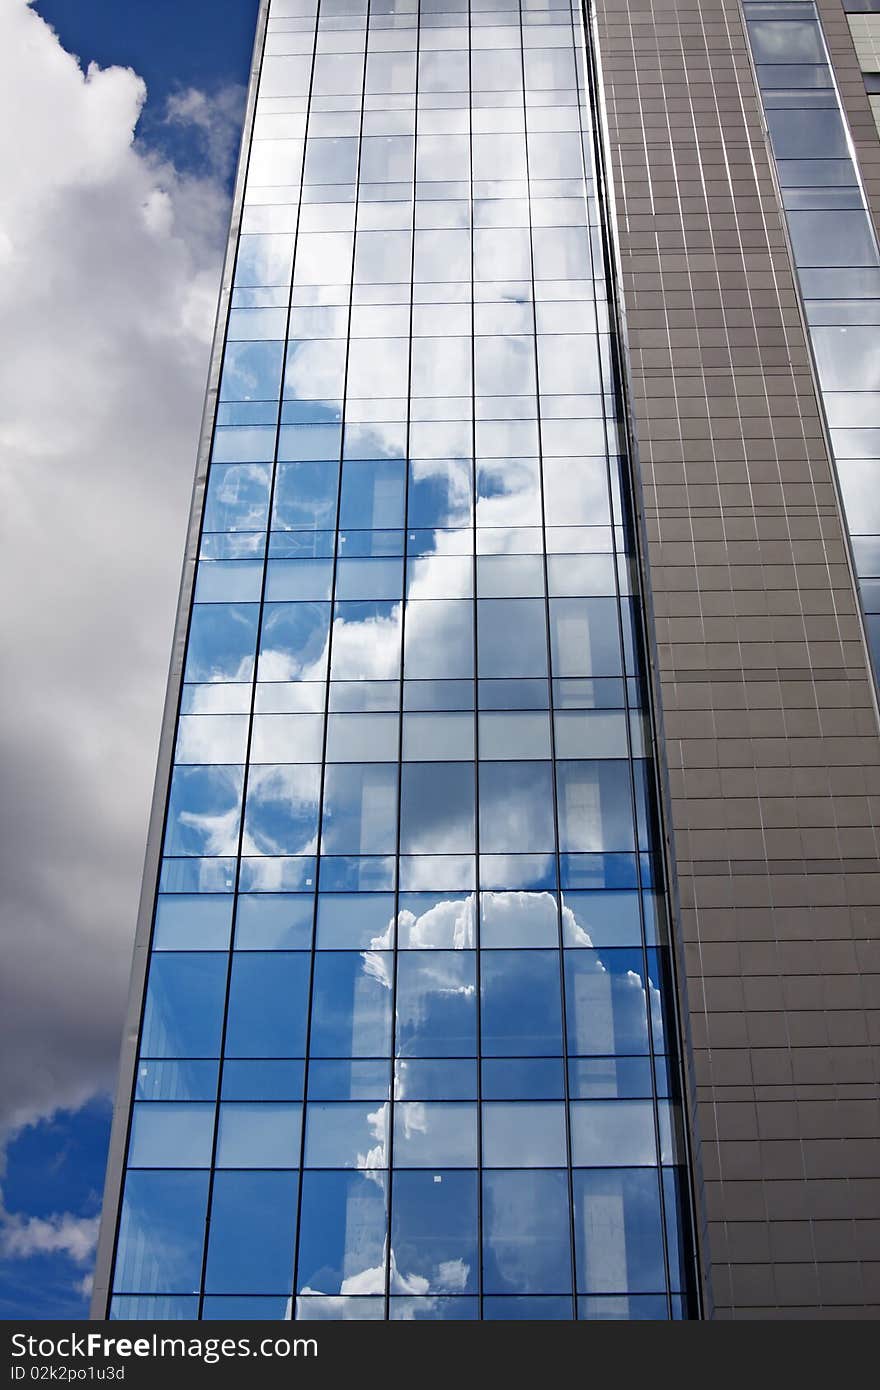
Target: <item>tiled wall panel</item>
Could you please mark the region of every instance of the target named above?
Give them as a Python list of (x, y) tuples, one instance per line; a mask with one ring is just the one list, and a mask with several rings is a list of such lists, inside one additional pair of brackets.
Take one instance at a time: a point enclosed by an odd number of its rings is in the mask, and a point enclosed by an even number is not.
[[(596, 5), (647, 541), (685, 945), (716, 1318), (877, 1317), (880, 1308), (880, 738), (847, 550), (739, 6), (734, 0), (602, 0)], [(839, 74), (869, 199), (877, 200), (880, 151), (845, 19), (837, 0), (820, 4), (833, 60), (849, 54)]]

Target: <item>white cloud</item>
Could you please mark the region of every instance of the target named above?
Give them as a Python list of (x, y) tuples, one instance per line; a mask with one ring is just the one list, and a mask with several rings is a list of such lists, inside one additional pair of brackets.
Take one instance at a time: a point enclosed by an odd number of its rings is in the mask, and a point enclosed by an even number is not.
[[(75, 1107), (114, 1083), (165, 680), (226, 220), (226, 194), (220, 177), (186, 177), (133, 142), (146, 88), (128, 68), (82, 69), (25, 0), (6, 0), (0, 8), (0, 367), (0, 582), (3, 594), (1, 749), (5, 791), (0, 808), (0, 1139), (60, 1107)], [(6, 1228), (20, 1253), (40, 1238), (79, 1251), (76, 1218)], [(212, 105), (192, 92), (170, 115), (212, 130)], [(228, 145), (229, 112), (224, 98), (217, 119)]]
[(243, 86), (231, 84), (211, 96), (198, 89), (190, 87), (173, 94), (167, 100), (164, 119), (167, 125), (192, 128), (200, 134), (202, 147), (210, 168), (221, 177), (225, 176), (231, 166), (239, 145), (242, 111), (246, 94)]
[[(64, 1253), (76, 1263), (83, 1264), (92, 1259), (98, 1236), (99, 1216), (84, 1218), (65, 1213), (47, 1218), (25, 1218), (3, 1215), (0, 1227), (0, 1250), (7, 1258), (27, 1258), (39, 1255)], [(91, 1276), (85, 1276), (84, 1285)]]

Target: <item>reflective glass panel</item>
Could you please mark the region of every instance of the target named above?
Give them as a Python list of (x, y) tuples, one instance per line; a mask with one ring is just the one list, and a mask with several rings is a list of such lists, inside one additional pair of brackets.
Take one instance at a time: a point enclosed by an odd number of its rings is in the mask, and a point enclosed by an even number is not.
[[(536, 1320), (679, 1317), (692, 1292), (688, 1181), (671, 1166), (680, 1062), (668, 964), (673, 927), (645, 691), (641, 577), (631, 551), (635, 512), (618, 369), (617, 281), (599, 153), (592, 37), (581, 6), (400, 0), (267, 0), (265, 41), (256, 58), (214, 356), (215, 364), (186, 571), (182, 692), (172, 680), (161, 863), (140, 1030), (112, 1316), (258, 1320)], [(795, 249), (802, 257), (830, 423), (844, 455), (841, 488), (870, 551), (880, 398), (868, 337), (880, 273), (814, 13), (798, 3), (749, 14)], [(880, 563), (866, 557), (864, 600), (880, 613)]]

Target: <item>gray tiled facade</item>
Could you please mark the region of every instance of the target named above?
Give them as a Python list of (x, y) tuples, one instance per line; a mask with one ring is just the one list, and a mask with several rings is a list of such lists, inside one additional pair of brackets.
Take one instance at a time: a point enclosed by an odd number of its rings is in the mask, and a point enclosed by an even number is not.
[[(740, 9), (736, 0), (600, 0), (596, 7), (632, 390), (678, 879), (714, 1314), (718, 1318), (877, 1318), (880, 1307), (880, 759), (877, 714), (850, 563)], [(839, 0), (820, 0), (819, 7), (872, 210), (880, 207), (880, 144)]]

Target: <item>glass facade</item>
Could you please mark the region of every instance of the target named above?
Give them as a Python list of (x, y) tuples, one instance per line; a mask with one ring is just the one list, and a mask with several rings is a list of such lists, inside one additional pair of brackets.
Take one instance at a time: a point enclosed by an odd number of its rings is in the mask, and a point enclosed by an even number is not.
[(880, 680), (880, 360), (876, 349), (880, 319), (880, 255), (815, 4), (783, 0), (779, 3), (745, 3), (744, 12), (774, 157), (850, 538), (875, 675)]
[(566, 0), (274, 0), (269, 8), (183, 674), (113, 1274), (114, 1318), (673, 1319), (695, 1316), (689, 1180), (684, 1155), (668, 905), (643, 662), (642, 623), (595, 147), (584, 19)]

